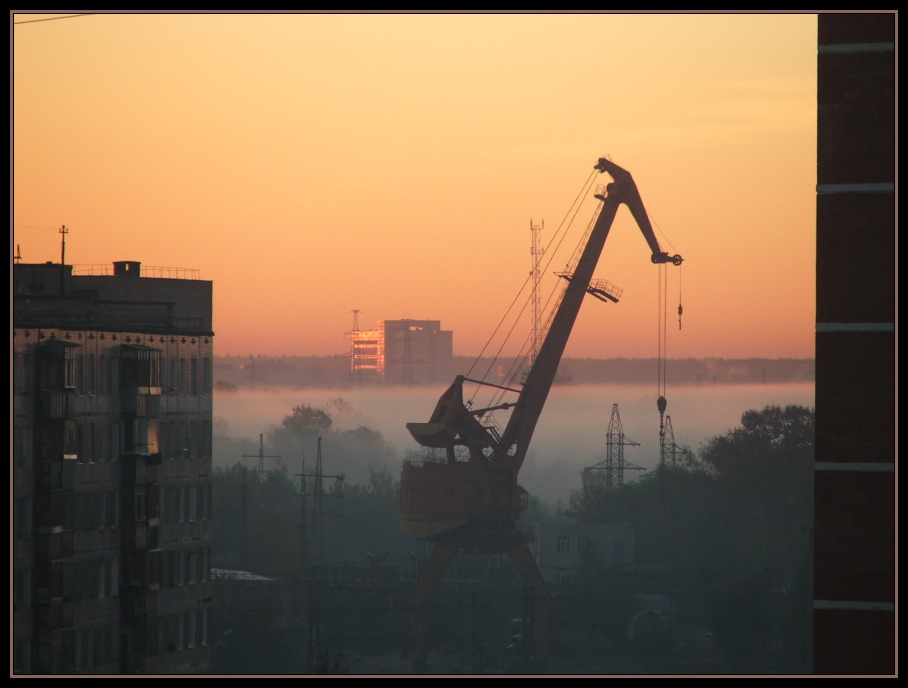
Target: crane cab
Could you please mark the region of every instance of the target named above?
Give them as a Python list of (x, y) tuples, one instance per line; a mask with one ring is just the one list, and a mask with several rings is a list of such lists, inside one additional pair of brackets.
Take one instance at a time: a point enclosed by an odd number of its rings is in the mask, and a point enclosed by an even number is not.
[(528, 493), (516, 483), (516, 476), (509, 467), (483, 462), (435, 460), (426, 457), (404, 461), (400, 481), (400, 520), (402, 532), (408, 536), (429, 540), (465, 525), (485, 523), (492, 525), (513, 523), (528, 506)]

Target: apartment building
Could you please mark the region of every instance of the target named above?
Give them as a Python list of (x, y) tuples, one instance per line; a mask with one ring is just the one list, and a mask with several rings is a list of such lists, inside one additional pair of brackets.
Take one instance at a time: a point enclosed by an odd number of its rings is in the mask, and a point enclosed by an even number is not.
[(210, 665), (207, 626), (210, 592), (209, 520), (211, 513), (212, 382), (212, 284), (187, 271), (142, 267), (138, 261), (124, 261), (82, 271), (61, 263), (13, 264), (12, 375), (12, 637), (13, 673), (22, 674), (187, 674), (208, 672)]

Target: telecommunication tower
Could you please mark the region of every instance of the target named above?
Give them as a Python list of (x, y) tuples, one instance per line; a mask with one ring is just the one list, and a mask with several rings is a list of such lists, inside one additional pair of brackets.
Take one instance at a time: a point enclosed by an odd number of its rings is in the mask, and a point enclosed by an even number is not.
[(530, 274), (532, 278), (532, 294), (531, 299), (532, 313), (530, 366), (534, 362), (538, 354), (540, 345), (540, 298), (539, 293), (540, 271), (540, 264), (545, 251), (539, 245), (539, 235), (544, 227), (544, 221), (537, 225), (531, 219), (530, 223), (531, 237), (531, 250), (532, 268)]

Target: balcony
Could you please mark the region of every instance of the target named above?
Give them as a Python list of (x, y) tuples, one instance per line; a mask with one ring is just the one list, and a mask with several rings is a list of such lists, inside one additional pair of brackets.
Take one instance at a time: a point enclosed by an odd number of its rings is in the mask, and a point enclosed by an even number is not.
[(124, 589), (121, 595), (121, 600), (125, 614), (129, 618), (141, 617), (158, 613), (158, 605), (160, 593), (158, 590), (149, 590), (136, 587)]
[(39, 417), (46, 419), (70, 419), (74, 417), (74, 409), (75, 395), (74, 390), (45, 389), (41, 394), (39, 412)]
[(48, 632), (64, 630), (73, 626), (73, 605), (68, 603), (58, 602), (54, 602), (46, 604), (38, 604), (34, 606), (34, 619), (35, 627), (37, 632)]
[(73, 556), (73, 550), (74, 534), (72, 530), (52, 533), (40, 533), (35, 536), (35, 556), (38, 560), (49, 561), (65, 559)]
[(126, 416), (144, 418), (158, 418), (160, 414), (160, 387), (154, 387), (136, 388), (132, 387), (121, 390), (121, 412)]

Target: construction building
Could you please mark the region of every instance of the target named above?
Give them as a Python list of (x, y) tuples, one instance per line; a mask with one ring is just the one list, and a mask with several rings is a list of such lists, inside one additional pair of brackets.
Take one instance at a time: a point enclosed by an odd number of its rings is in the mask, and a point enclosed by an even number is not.
[(139, 262), (123, 261), (78, 275), (70, 264), (13, 264), (12, 497), (12, 672), (18, 674), (195, 674), (208, 672), (211, 663), (208, 641), (212, 435), (212, 283), (182, 272), (142, 268)]
[(435, 382), (448, 377), (453, 358), (453, 332), (441, 329), (440, 320), (380, 320), (376, 330), (360, 330), (355, 328), (351, 334), (351, 372), (356, 382), (380, 381), (388, 384), (411, 385)]

